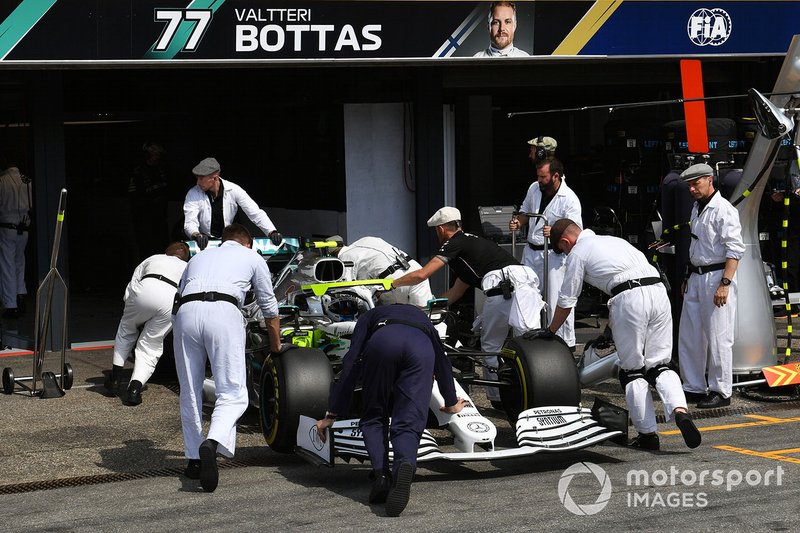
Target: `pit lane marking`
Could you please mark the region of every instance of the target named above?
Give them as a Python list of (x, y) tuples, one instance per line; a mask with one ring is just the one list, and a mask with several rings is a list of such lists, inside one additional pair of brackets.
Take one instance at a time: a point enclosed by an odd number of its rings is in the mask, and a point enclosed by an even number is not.
[(796, 448), (763, 452), (730, 446), (722, 445), (720, 446), (714, 446), (714, 448), (726, 451), (768, 459), (776, 460), (796, 464), (800, 464), (800, 458), (790, 457), (783, 454), (792, 453), (800, 453), (800, 448)]
[[(800, 422), (800, 417), (786, 418), (779, 418), (760, 415), (743, 415), (746, 417), (756, 419), (756, 421), (722, 425), (715, 426), (699, 427), (698, 430), (702, 432), (707, 431), (713, 431), (768, 425), (787, 423)], [(680, 430), (670, 430), (658, 433), (666, 436), (680, 434)]]

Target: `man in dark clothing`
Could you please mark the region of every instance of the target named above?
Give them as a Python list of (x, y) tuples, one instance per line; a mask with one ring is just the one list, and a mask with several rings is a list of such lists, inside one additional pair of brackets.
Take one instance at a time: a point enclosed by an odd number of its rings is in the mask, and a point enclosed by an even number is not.
[[(407, 505), (421, 436), (426, 424), (434, 376), (446, 404), (440, 410), (452, 414), (460, 412), (465, 405), (465, 400), (456, 397), (452, 370), (435, 329), (426, 314), (410, 304), (396, 304), (372, 309), (359, 319), (352, 336), (350, 349), (344, 357), (342, 372), (332, 391), (326, 418), (317, 422), (317, 428), (321, 438), (325, 440), (325, 429), (331, 427), (338, 416), (347, 413), (353, 392), (359, 381), (363, 382), (363, 400), (364, 410), (360, 423), (366, 448), (372, 464), (374, 480), (369, 502), (374, 503), (385, 503), (388, 516), (398, 516)], [(389, 466), (387, 435), (392, 444), (394, 458), (390, 475)]]
[[(532, 269), (523, 265), (509, 253), (491, 241), (463, 231), (461, 227), (461, 215), (458, 209), (446, 206), (438, 210), (427, 222), (428, 226), (435, 229), (441, 247), (436, 254), (422, 269), (410, 272), (392, 282), (394, 288), (418, 284), (430, 278), (433, 274), (446, 265), (450, 267), (456, 277), (452, 287), (439, 297), (448, 299), (450, 304), (456, 302), (472, 287), (483, 291), (486, 297), (481, 316), (480, 342), (483, 352), (495, 353), (500, 352), (508, 335), (509, 325), (517, 336), (541, 326), (540, 313), (544, 305), (539, 289), (538, 277)], [(486, 390), (488, 399), (497, 407), (501, 407), (498, 387), (488, 386)], [(497, 357), (493, 355), (485, 359), (487, 366), (496, 368), (498, 363)], [(497, 380), (496, 374), (484, 366), (483, 370), (485, 379)]]

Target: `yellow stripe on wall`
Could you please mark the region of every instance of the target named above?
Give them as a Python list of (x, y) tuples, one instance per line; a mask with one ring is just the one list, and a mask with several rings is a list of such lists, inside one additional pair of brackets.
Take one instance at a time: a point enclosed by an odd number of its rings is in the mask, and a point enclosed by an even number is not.
[(552, 55), (577, 55), (617, 9), (622, 4), (623, 0), (597, 0), (568, 35), (554, 51)]

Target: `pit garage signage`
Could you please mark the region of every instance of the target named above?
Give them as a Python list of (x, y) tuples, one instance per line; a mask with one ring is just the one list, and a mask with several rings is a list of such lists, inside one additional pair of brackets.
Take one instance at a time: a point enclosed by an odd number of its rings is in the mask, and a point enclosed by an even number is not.
[[(5, 0), (0, 3), (0, 64), (37, 62), (74, 63), (88, 62), (219, 61), (387, 60), (408, 59), (415, 61), (473, 57), (489, 48), (492, 37), (489, 2), (432, 1), (347, 1), (329, 0), (280, 2), (275, 0), (93, 0)], [(784, 55), (800, 19), (800, 1), (731, 1), (723, 2), (604, 0), (591, 1), (525, 0), (516, 2), (516, 18), (505, 36), (519, 52), (517, 60), (538, 56), (617, 56), (737, 54)]]

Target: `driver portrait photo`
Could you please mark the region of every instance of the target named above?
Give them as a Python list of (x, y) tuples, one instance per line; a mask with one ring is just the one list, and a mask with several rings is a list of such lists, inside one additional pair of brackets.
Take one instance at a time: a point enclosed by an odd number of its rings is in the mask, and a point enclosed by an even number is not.
[(528, 53), (514, 46), (514, 38), (517, 26), (516, 6), (514, 2), (504, 1), (498, 1), (491, 4), (488, 17), (488, 30), (490, 42), (488, 48), (475, 54), (474, 57), (484, 58), (485, 57), (529, 57)]

